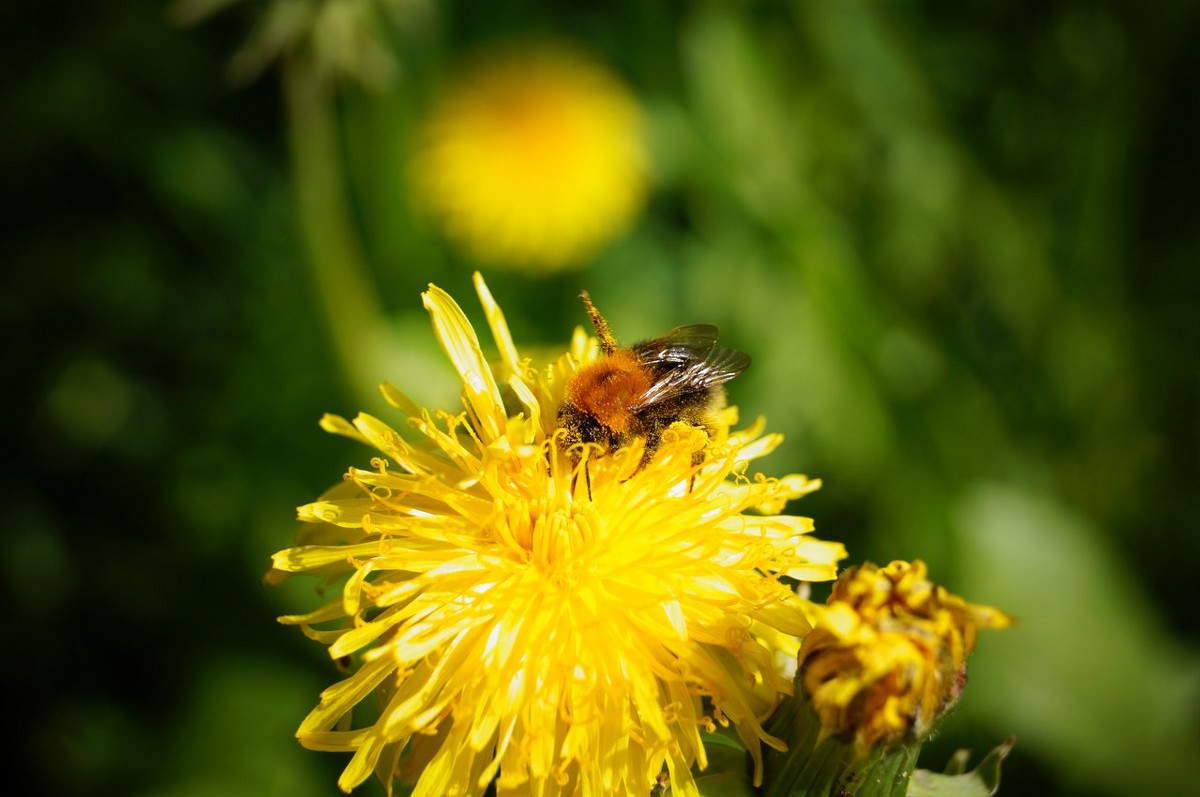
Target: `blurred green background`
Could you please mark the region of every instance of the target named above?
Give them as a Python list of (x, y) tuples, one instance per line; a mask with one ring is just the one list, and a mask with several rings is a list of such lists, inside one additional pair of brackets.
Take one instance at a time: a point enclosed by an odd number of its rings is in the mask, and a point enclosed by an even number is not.
[[(452, 407), (455, 397), (418, 297), (433, 280), (481, 322), (469, 275), (481, 266), (521, 345), (560, 348), (583, 316), (575, 295), (586, 286), (625, 341), (656, 335), (679, 323), (712, 322), (755, 363), (730, 389), (746, 421), (762, 413), (788, 440), (763, 469), (821, 476), (826, 487), (792, 509), (815, 518), (820, 536), (848, 543), (852, 561), (922, 557), (951, 589), (1019, 615), (1018, 629), (984, 634), (964, 701), (921, 761), (935, 769), (960, 745), (981, 751), (1016, 733), (1002, 794), (1181, 794), (1200, 790), (1196, 481), (1200, 456), (1199, 113), (1200, 4), (1115, 2), (492, 2), (330, 0), (364, 7), (392, 79), (345, 80), (312, 119), (282, 87), (300, 59), (244, 42), (263, 16), (307, 1), (237, 2), (197, 24), (181, 25), (203, 7), (114, 1), (71, 5), (9, 4), (2, 12), (6, 42), (2, 320), (9, 472), (0, 540), (9, 721), (18, 731), (16, 793), (63, 795), (333, 795), (342, 757), (301, 751), (292, 732), (336, 672), (322, 650), (272, 618), (315, 604), (307, 585), (260, 586), (270, 553), (290, 543), (294, 509), (370, 454), (316, 429), (319, 415), (380, 408), (369, 385), (389, 379), (425, 403)], [(644, 108), (652, 162), (650, 203), (633, 228), (580, 270), (540, 276), (470, 262), (413, 208), (403, 173), (414, 129), (446, 73), (479, 44), (536, 32), (577, 42), (624, 77)], [(337, 297), (379, 307), (387, 329), (337, 314)]]

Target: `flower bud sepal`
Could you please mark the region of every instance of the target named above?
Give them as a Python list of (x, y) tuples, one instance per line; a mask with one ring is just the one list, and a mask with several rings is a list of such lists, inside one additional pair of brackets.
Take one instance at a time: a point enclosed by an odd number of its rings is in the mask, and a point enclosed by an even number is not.
[(825, 732), (798, 675), (795, 696), (778, 708), (768, 727), (769, 733), (786, 741), (789, 749), (785, 752), (769, 749), (764, 760), (764, 779), (761, 795), (768, 797), (905, 797), (922, 741), (914, 739), (888, 743), (884, 741), (863, 751), (852, 735), (842, 736)]

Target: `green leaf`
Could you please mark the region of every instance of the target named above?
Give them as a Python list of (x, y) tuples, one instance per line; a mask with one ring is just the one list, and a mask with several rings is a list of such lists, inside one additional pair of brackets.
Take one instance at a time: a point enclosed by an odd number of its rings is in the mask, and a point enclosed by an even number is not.
[(1027, 487), (1003, 482), (981, 482), (963, 492), (961, 504), (954, 510), (960, 578), (974, 599), (999, 607), (1019, 618), (1019, 625), (1001, 635), (984, 639), (972, 659), (968, 699), (961, 706), (980, 723), (1012, 732), (1065, 777), (1090, 784), (1084, 791), (1132, 795), (1195, 793), (1200, 777), (1200, 739), (1195, 722), (1200, 665), (1192, 649), (1175, 636), (1129, 568), (1129, 556), (1100, 523), (1064, 500)]
[(960, 750), (950, 759), (944, 774), (935, 773), (925, 770), (916, 770), (909, 782), (907, 797), (992, 797), (999, 789), (1001, 763), (1015, 745), (1015, 738), (1010, 738), (986, 755), (974, 771), (964, 771), (970, 751)]
[(703, 733), (703, 740), (708, 758), (708, 767), (696, 776), (696, 785), (701, 797), (755, 797), (756, 793), (752, 783), (747, 753), (744, 747), (731, 733), (723, 730), (716, 733)]
[(701, 734), (702, 741), (711, 758), (716, 753), (715, 748), (734, 751), (745, 757), (747, 752), (744, 746), (731, 729), (721, 729), (713, 733), (706, 732)]
[(768, 730), (788, 743), (788, 751), (767, 750), (764, 757), (765, 773), (761, 794), (765, 797), (832, 797), (904, 797), (922, 742), (916, 740), (890, 747), (879, 746), (867, 751), (857, 750), (853, 738), (822, 737), (819, 720), (805, 697), (802, 688), (797, 688), (798, 696), (783, 703), (772, 718)]

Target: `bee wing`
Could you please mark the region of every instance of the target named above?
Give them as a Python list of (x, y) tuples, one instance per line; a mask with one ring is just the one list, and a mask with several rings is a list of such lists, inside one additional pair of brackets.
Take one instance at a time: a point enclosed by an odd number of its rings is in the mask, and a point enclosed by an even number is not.
[(703, 353), (716, 345), (718, 336), (718, 328), (710, 324), (693, 324), (676, 327), (661, 337), (639, 343), (634, 346), (634, 350), (640, 355), (645, 351), (649, 357), (658, 352), (677, 347), (682, 347), (697, 352)]
[(690, 325), (678, 327), (662, 337), (634, 345), (633, 351), (639, 362), (657, 374), (654, 383), (630, 409), (637, 411), (658, 402), (725, 383), (742, 373), (749, 366), (750, 358), (746, 353), (717, 345), (717, 327), (710, 325)]

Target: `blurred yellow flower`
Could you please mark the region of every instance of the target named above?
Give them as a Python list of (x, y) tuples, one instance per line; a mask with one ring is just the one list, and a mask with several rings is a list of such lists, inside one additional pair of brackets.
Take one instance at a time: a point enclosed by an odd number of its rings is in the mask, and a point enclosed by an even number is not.
[[(701, 464), (692, 455), (709, 441), (703, 432), (679, 425), (668, 431), (651, 465), (639, 470), (640, 444), (575, 461), (561, 452), (555, 425), (564, 383), (575, 369), (599, 356), (597, 342), (578, 328), (569, 352), (538, 370), (519, 357), (501, 313), (478, 275), (475, 282), (501, 358), (494, 368), (485, 358), (474, 330), (452, 297), (432, 285), (424, 297), (438, 339), (463, 380), (464, 412), (430, 414), (387, 385), (385, 396), (406, 418), (407, 437), (376, 418), (361, 414), (352, 422), (326, 415), (323, 428), (359, 440), (381, 452), (369, 469), (350, 469), (343, 483), (300, 511), (302, 544), (275, 554), (270, 581), (303, 572), (343, 585), (335, 599), (310, 614), (280, 618), (328, 646), (331, 657), (358, 659), (358, 671), (326, 691), (297, 733), (306, 748), (354, 753), (338, 784), (348, 791), (375, 773), (390, 787), (394, 778), (415, 788), (414, 795), (479, 795), (494, 781), (498, 795), (645, 795), (667, 777), (675, 795), (698, 795), (690, 768), (707, 764), (700, 732), (731, 723), (761, 770), (761, 743), (782, 747), (759, 723), (793, 686), (773, 662), (780, 650), (795, 654), (811, 608), (781, 576), (805, 581), (833, 579), (843, 546), (810, 538), (811, 520), (778, 514), (786, 502), (819, 486), (802, 476), (746, 478), (746, 464), (775, 448), (780, 439), (756, 428), (717, 435)], [(381, 706), (356, 728), (350, 713), (374, 693)]]
[(918, 559), (912, 563), (897, 560), (882, 568), (869, 563), (847, 570), (838, 580), (825, 606), (815, 607), (814, 630), (804, 639), (799, 656), (800, 676), (810, 701), (821, 721), (822, 735), (852, 736), (860, 753), (881, 743), (885, 745), (924, 738), (936, 722), (957, 700), (966, 682), (966, 659), (975, 646), (977, 628), (1008, 627), (1014, 621), (996, 608), (968, 603), (928, 580), (925, 564)]
[(480, 59), (452, 85), (426, 124), (412, 170), (419, 196), (452, 238), (480, 260), (538, 270), (552, 270), (579, 263), (626, 229), (643, 204), (646, 190), (645, 155), (640, 136), (640, 112), (634, 97), (606, 68), (576, 51), (542, 43), (521, 51), (513, 50)]

